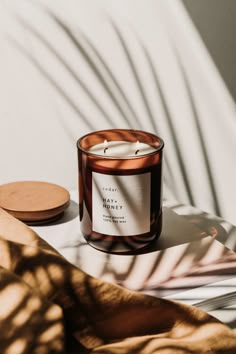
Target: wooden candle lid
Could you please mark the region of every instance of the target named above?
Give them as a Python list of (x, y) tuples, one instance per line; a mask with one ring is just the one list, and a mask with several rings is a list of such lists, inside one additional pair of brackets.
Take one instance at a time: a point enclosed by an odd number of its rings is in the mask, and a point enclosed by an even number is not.
[(34, 225), (50, 222), (62, 215), (65, 209), (69, 206), (70, 198), (69, 192), (64, 188), (58, 185), (46, 182), (36, 181), (20, 181), (6, 184), (0, 186), (0, 207), (8, 212), (15, 217), (29, 224)]

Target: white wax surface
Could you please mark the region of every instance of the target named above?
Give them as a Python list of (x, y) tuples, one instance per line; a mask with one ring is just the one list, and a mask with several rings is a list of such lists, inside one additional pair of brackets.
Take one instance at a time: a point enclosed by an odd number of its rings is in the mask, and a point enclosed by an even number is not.
[(142, 156), (155, 152), (157, 149), (148, 144), (139, 142), (116, 141), (110, 141), (106, 142), (106, 141), (103, 143), (97, 144), (88, 149), (89, 152), (96, 155), (103, 155), (109, 157), (135, 157)]

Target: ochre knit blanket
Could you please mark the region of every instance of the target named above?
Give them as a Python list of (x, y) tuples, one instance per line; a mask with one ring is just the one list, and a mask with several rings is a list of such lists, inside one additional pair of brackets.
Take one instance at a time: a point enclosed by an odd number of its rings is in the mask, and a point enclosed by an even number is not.
[(52, 354), (56, 353), (77, 354), (81, 353), (130, 354), (174, 353), (178, 354), (195, 353), (236, 353), (236, 334), (228, 327), (206, 313), (196, 308), (178, 303), (137, 293), (92, 277), (71, 264), (27, 226), (0, 209), (0, 354)]

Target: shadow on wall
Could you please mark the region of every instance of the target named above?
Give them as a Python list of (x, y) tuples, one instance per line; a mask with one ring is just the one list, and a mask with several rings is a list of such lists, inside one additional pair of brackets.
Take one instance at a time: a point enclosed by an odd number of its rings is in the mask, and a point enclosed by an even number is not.
[[(133, 122), (139, 130), (143, 125), (143, 121), (128, 98), (108, 64), (105, 60), (92, 41), (80, 30), (75, 32), (70, 28), (60, 19), (45, 8), (40, 9), (45, 12), (58, 27), (58, 28), (67, 38), (87, 64), (95, 78), (99, 81), (111, 103), (120, 114), (125, 125), (131, 128)], [(173, 118), (156, 69), (151, 56), (144, 44), (137, 36), (136, 39), (145, 56), (147, 65), (152, 74), (154, 87), (162, 105), (165, 115), (168, 128), (174, 147), (173, 151), (166, 151), (165, 158), (164, 183), (171, 192), (174, 199), (178, 199), (176, 196), (176, 178), (170, 162), (170, 154), (174, 154), (180, 173), (183, 185), (186, 191), (187, 201), (190, 205), (196, 205), (196, 197), (193, 192), (193, 188), (190, 176), (187, 167), (189, 162), (185, 161), (182, 155), (180, 138), (175, 132)], [(211, 212), (217, 215), (221, 215), (221, 210), (217, 195), (207, 150), (202, 130), (190, 84), (183, 64), (173, 43), (173, 50), (189, 100), (192, 113), (191, 118), (193, 121), (194, 128), (198, 136), (200, 153), (204, 172), (208, 186), (209, 194), (212, 200), (212, 208)], [(30, 24), (21, 18), (15, 17), (19, 24), (42, 44), (48, 52), (67, 72), (84, 93), (90, 101), (103, 116), (111, 126), (116, 126), (114, 119), (107, 111), (100, 100), (90, 89), (86, 83), (68, 63), (64, 57), (54, 48), (52, 43)], [(118, 26), (115, 22), (108, 18), (109, 23), (126, 58), (127, 65), (137, 86), (144, 109), (154, 132), (160, 130), (159, 126), (148, 100), (148, 95), (143, 85), (139, 71), (136, 66), (134, 59), (125, 38)], [(56, 91), (63, 99), (74, 111), (79, 116), (86, 122), (88, 129), (92, 129), (91, 119), (83, 113), (78, 102), (74, 101), (66, 91), (66, 88), (61, 86), (45, 67), (44, 68), (40, 62), (36, 57), (11, 37), (9, 39), (14, 46), (27, 57), (45, 79), (53, 86)]]

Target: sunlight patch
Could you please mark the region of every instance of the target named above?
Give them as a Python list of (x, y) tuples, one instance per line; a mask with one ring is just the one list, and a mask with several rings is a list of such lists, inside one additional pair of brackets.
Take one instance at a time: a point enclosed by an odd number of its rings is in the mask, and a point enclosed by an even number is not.
[(55, 306), (51, 306), (47, 312), (46, 311), (45, 318), (46, 320), (51, 321), (60, 319), (62, 316), (62, 311), (60, 307), (56, 305)]
[(58, 323), (52, 326), (43, 333), (40, 335), (39, 340), (40, 343), (44, 343), (49, 341), (53, 339), (59, 335), (61, 335), (63, 332), (63, 325), (60, 323)]
[(0, 318), (5, 319), (9, 316), (10, 316), (13, 311), (18, 307), (19, 307), (22, 301), (26, 294), (26, 289), (23, 285), (19, 284), (13, 284), (6, 286), (0, 293), (0, 304), (1, 302), (0, 311)]
[(8, 354), (14, 354), (12, 353), (23, 354), (25, 351), (25, 349), (27, 345), (27, 343), (26, 339), (22, 338), (18, 338), (11, 344), (10, 345), (7, 349), (5, 353)]

